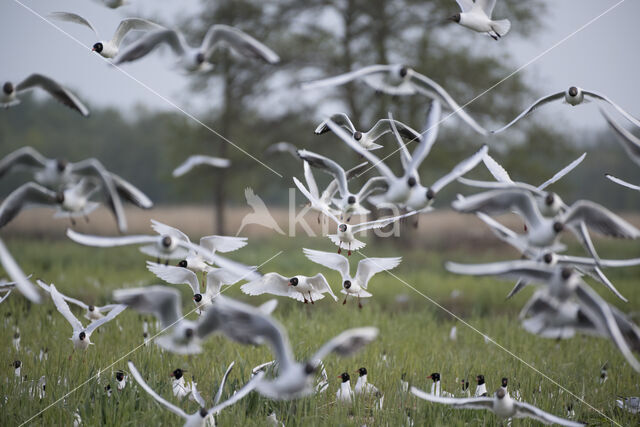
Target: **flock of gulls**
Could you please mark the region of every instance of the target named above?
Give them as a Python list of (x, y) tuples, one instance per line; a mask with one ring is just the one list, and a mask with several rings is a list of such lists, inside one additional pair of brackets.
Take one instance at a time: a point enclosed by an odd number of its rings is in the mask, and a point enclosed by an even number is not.
[[(483, 264), (446, 263), (446, 269), (455, 274), (487, 276), (517, 281), (508, 298), (530, 284), (538, 288), (523, 308), (518, 319), (525, 331), (544, 338), (567, 339), (581, 333), (609, 339), (635, 371), (640, 372), (640, 328), (624, 313), (608, 303), (583, 280), (588, 276), (623, 301), (627, 300), (604, 274), (605, 269), (640, 265), (640, 259), (600, 259), (590, 236), (593, 232), (616, 239), (638, 239), (640, 230), (604, 206), (584, 199), (569, 203), (547, 188), (577, 167), (586, 155), (578, 158), (541, 185), (513, 181), (508, 173), (489, 153), (488, 144), (472, 149), (448, 173), (431, 183), (421, 182), (420, 169), (435, 143), (446, 110), (485, 138), (507, 130), (549, 102), (564, 100), (570, 107), (592, 100), (605, 107), (606, 103), (638, 129), (640, 122), (604, 95), (574, 86), (537, 100), (505, 126), (491, 132), (480, 125), (436, 81), (401, 64), (367, 66), (345, 74), (302, 84), (305, 91), (333, 87), (357, 80), (359, 90), (373, 90), (395, 96), (423, 96), (431, 104), (422, 133), (390, 116), (381, 119), (367, 132), (358, 130), (345, 113), (336, 113), (317, 125), (316, 135), (330, 134), (365, 161), (348, 169), (344, 156), (334, 159), (283, 142), (269, 147), (269, 153), (290, 153), (301, 161), (304, 180), (292, 179), (320, 220), (333, 222), (336, 232), (327, 236), (338, 248), (337, 253), (303, 248), (310, 265), (340, 272), (344, 305), (350, 296), (362, 308), (361, 299), (373, 297), (368, 285), (377, 273), (397, 268), (402, 258), (371, 258), (364, 256), (353, 275), (348, 256), (366, 246), (357, 236), (367, 230), (383, 228), (402, 220), (415, 222), (420, 214), (432, 211), (442, 188), (457, 181), (469, 187), (470, 195), (458, 195), (450, 206), (456, 211), (476, 216), (501, 240), (520, 251), (521, 259)], [(287, 329), (270, 315), (278, 307), (275, 299), (257, 307), (222, 295), (224, 288), (245, 281), (239, 288), (247, 295), (271, 294), (313, 305), (327, 295), (339, 301), (324, 274), (284, 276), (276, 272), (260, 273), (257, 268), (232, 260), (228, 254), (248, 245), (246, 237), (204, 236), (196, 243), (177, 228), (152, 220), (150, 235), (94, 236), (67, 229), (68, 238), (81, 245), (105, 248), (134, 245), (151, 259), (145, 267), (165, 283), (191, 287), (197, 320), (186, 319), (179, 290), (165, 285), (115, 290), (111, 305), (93, 306), (63, 294), (52, 284), (39, 279), (34, 286), (0, 240), (0, 260), (11, 281), (0, 284), (3, 302), (15, 290), (34, 303), (44, 303), (48, 297), (71, 326), (73, 351), (90, 351), (91, 335), (127, 309), (155, 316), (160, 333), (152, 340), (165, 351), (188, 355), (202, 353), (202, 343), (215, 334), (244, 345), (268, 345), (275, 359), (253, 369), (252, 377), (227, 400), (222, 401), (224, 383), (234, 364), (230, 366), (212, 403), (205, 402), (193, 382), (186, 383), (182, 369), (173, 371), (172, 394), (197, 401), (202, 409), (190, 415), (152, 390), (132, 361), (127, 365), (131, 377), (161, 405), (184, 420), (186, 426), (214, 425), (214, 415), (253, 392), (270, 399), (289, 400), (326, 392), (329, 381), (321, 359), (330, 354), (350, 356), (377, 338), (379, 331), (372, 326), (345, 330), (305, 359), (297, 359), (288, 340)], [(142, 191), (94, 158), (74, 162), (48, 158), (30, 147), (21, 148), (0, 159), (0, 177), (22, 170), (32, 179), (6, 196), (0, 206), (0, 227), (4, 227), (25, 209), (38, 204), (57, 208), (56, 216), (89, 221), (89, 214), (102, 202), (111, 210), (121, 234), (127, 231), (124, 202), (149, 210), (154, 204)], [(116, 65), (142, 60), (159, 46), (167, 44), (183, 69), (194, 74), (212, 69), (212, 53), (224, 46), (239, 55), (276, 65), (279, 55), (249, 34), (227, 25), (212, 25), (198, 47), (188, 46), (182, 33), (139, 18), (122, 19), (112, 38), (94, 42), (92, 50)], [(510, 395), (505, 377), (495, 393), (488, 393), (483, 375), (477, 375), (477, 390), (472, 397), (465, 379), (456, 394), (441, 390), (440, 373), (433, 373), (430, 393), (411, 386), (402, 378), (403, 391), (425, 400), (457, 408), (489, 410), (504, 419), (527, 417), (546, 424), (580, 426), (581, 422), (552, 415), (522, 400), (518, 391)], [(511, 27), (509, 20), (491, 20), (495, 0), (456, 0), (462, 11), (449, 18), (454, 22), (499, 41)], [(70, 90), (43, 74), (33, 74), (16, 84), (5, 82), (1, 102), (6, 107), (18, 106), (20, 93), (38, 87), (85, 117), (90, 111)], [(367, 368), (361, 367), (353, 390), (348, 372), (341, 373), (335, 401), (350, 405), (358, 394), (374, 398), (377, 410), (383, 411), (384, 392), (367, 382)], [(640, 140), (602, 108), (601, 112), (631, 160), (640, 166)], [(229, 167), (230, 160), (194, 154), (174, 170), (173, 177), (183, 176), (196, 166)], [(385, 134), (394, 138), (402, 168), (391, 168), (390, 157), (382, 159), (375, 154)], [(84, 26), (98, 36), (93, 24), (75, 13), (57, 12), (50, 15), (53, 20)], [(494, 217), (512, 211), (524, 222), (524, 232), (518, 233), (498, 222)], [(567, 247), (561, 242), (567, 231), (575, 235), (584, 247), (583, 256), (565, 254)], [(372, 208), (394, 212), (393, 216), (357, 223), (351, 217), (369, 214)], [(463, 176), (483, 164), (496, 181), (477, 181)], [(631, 397), (616, 401), (621, 408), (638, 413), (640, 399)], [(323, 191), (313, 177), (317, 169), (334, 178)], [(350, 179), (372, 170), (374, 174), (362, 187), (355, 188)], [(607, 179), (638, 192), (640, 187), (609, 174)], [(116, 374), (118, 389), (125, 388), (128, 375), (121, 371)], [(34, 387), (40, 397), (44, 396), (46, 380), (43, 376)], [(133, 43), (122, 44), (131, 31), (142, 33)], [(72, 306), (80, 307), (88, 324), (74, 315)], [(22, 378), (20, 360), (13, 363), (18, 382)], [(143, 334), (145, 343), (151, 340), (146, 320)], [(109, 1), (108, 7), (122, 7), (123, 1)], [(19, 349), (18, 329), (12, 345)], [(76, 412), (74, 425), (83, 423)], [(279, 423), (274, 413), (269, 420)]]

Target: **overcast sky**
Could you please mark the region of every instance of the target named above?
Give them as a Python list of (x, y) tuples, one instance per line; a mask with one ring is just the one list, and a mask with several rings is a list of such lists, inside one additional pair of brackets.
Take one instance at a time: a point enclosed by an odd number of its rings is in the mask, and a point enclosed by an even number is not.
[[(166, 54), (155, 53), (123, 68), (132, 78), (110, 66), (99, 56), (90, 52), (91, 45), (97, 40), (89, 29), (74, 24), (55, 22), (65, 34), (33, 13), (44, 16), (53, 11), (73, 11), (88, 19), (105, 40), (110, 38), (120, 19), (127, 16), (154, 17), (170, 24), (179, 16), (192, 14), (200, 9), (200, 0), (131, 0), (132, 5), (115, 10), (103, 7), (95, 0), (3, 0), (0, 9), (0, 54), (3, 59), (0, 68), (0, 80), (18, 81), (34, 71), (44, 73), (75, 89), (92, 104), (131, 107), (139, 103), (151, 109), (170, 109), (174, 108), (157, 93), (197, 116), (201, 101), (190, 101), (185, 91), (188, 78), (172, 68), (172, 62)], [(531, 83), (538, 87), (540, 94), (555, 92), (576, 85), (606, 94), (634, 115), (640, 118), (640, 102), (637, 85), (639, 64), (638, 46), (640, 34), (637, 18), (640, 14), (640, 1), (626, 0), (617, 7), (521, 71)], [(549, 3), (546, 29), (526, 40), (513, 33), (498, 42), (458, 27), (450, 27), (458, 35), (457, 43), (477, 43), (480, 49), (505, 49), (511, 53), (517, 65), (522, 65), (552, 46), (618, 2), (611, 0), (554, 0)], [(563, 105), (548, 106), (546, 117), (557, 117), (558, 111), (575, 126), (598, 127), (603, 123), (595, 106), (591, 104), (573, 109)], [(445, 15), (456, 12), (455, 0), (451, 0), (451, 11), (445, 11)]]

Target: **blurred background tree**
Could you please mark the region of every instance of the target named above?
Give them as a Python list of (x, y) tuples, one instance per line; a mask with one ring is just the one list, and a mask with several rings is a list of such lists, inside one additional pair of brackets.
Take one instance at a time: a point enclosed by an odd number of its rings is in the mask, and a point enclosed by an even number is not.
[[(226, 233), (223, 212), (229, 203), (244, 203), (244, 188), (250, 186), (269, 203), (286, 203), (292, 175), (301, 175), (300, 162), (287, 154), (266, 158), (263, 151), (271, 144), (282, 140), (330, 156), (347, 168), (362, 161), (333, 135), (314, 136), (313, 130), (326, 115), (342, 111), (348, 113), (357, 127), (366, 130), (390, 111), (396, 118), (421, 131), (430, 101), (422, 96), (392, 97), (376, 93), (358, 81), (336, 88), (304, 92), (299, 89), (299, 82), (335, 75), (375, 63), (405, 63), (441, 84), (462, 105), (496, 84), (517, 67), (504, 50), (478, 51), (475, 45), (461, 46), (452, 42), (446, 18), (458, 10), (453, 1), (383, 0), (219, 0), (202, 2), (202, 10), (179, 25), (194, 45), (212, 24), (234, 25), (263, 41), (281, 56), (281, 64), (271, 65), (240, 57), (222, 48), (217, 54), (212, 72), (194, 77), (190, 96), (211, 99), (209, 110), (197, 115), (207, 125), (284, 176), (278, 177), (221, 138), (179, 113), (154, 112), (141, 107), (132, 112), (93, 108), (91, 118), (85, 119), (48, 101), (39, 103), (27, 98), (20, 106), (0, 113), (0, 155), (30, 144), (47, 156), (74, 159), (97, 157), (111, 169), (143, 188), (156, 203), (214, 203), (216, 233)], [(540, 124), (533, 116), (510, 131), (490, 139), (479, 136), (454, 116), (442, 124), (439, 139), (421, 171), (424, 184), (435, 179), (485, 143), (490, 143), (491, 154), (517, 179), (539, 184), (587, 149), (590, 153), (583, 165), (553, 189), (581, 197), (592, 198), (617, 209), (638, 209), (640, 201), (636, 193), (619, 188), (602, 177), (604, 172), (627, 171), (638, 174), (608, 131), (591, 135), (570, 134), (551, 123)], [(511, 119), (538, 94), (518, 73), (468, 105), (468, 112), (488, 129)], [(497, 3), (496, 16), (509, 16), (515, 35), (526, 36), (542, 27), (543, 3), (508, 0)], [(198, 169), (183, 178), (173, 179), (170, 171), (191, 154), (208, 154), (232, 159), (231, 170)], [(23, 177), (14, 176), (0, 180), (1, 195), (6, 195)], [(378, 155), (384, 156), (395, 151), (395, 141), (388, 137)], [(456, 184), (446, 191), (451, 198), (457, 191), (472, 192)], [(322, 186), (330, 180), (326, 174), (315, 172)], [(396, 154), (388, 163), (398, 169), (400, 162)], [(489, 177), (480, 167), (473, 176)], [(447, 207), (447, 197), (442, 197), (439, 206)]]

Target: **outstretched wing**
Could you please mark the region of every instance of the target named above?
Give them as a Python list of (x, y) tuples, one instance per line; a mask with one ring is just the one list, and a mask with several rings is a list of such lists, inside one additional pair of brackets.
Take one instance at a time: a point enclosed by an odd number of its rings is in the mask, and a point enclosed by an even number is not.
[(16, 91), (18, 92), (35, 87), (39, 87), (49, 93), (52, 97), (66, 106), (77, 111), (82, 115), (86, 117), (89, 115), (89, 110), (72, 92), (65, 88), (55, 81), (50, 78), (40, 74), (32, 74), (16, 86)]
[(207, 165), (212, 167), (221, 168), (225, 168), (229, 167), (231, 163), (230, 160), (222, 158), (203, 155), (193, 155), (188, 158), (172, 172), (173, 177), (180, 177), (184, 175), (190, 171), (195, 167), (201, 165)]
[(216, 405), (208, 410), (208, 414), (217, 414), (223, 409), (236, 403), (247, 395), (256, 388), (258, 384), (262, 379), (265, 373), (261, 372), (256, 375), (231, 397), (227, 400), (221, 403)]
[(0, 206), (0, 227), (2, 227), (15, 218), (20, 212), (23, 209), (30, 205), (55, 205), (57, 202), (56, 193), (36, 183), (31, 182), (22, 185), (7, 196)]
[(50, 293), (53, 301), (55, 305), (58, 310), (65, 318), (69, 322), (72, 327), (74, 331), (80, 331), (84, 329), (82, 323), (74, 316), (69, 307), (60, 293), (56, 289), (55, 285), (51, 284), (50, 289)]
[(436, 395), (425, 392), (412, 386), (410, 392), (421, 399), (436, 403), (444, 404), (452, 407), (458, 409), (492, 409), (493, 405), (493, 398), (487, 397), (461, 398), (452, 398), (436, 396)]
[(0, 162), (0, 178), (15, 167), (26, 167), (36, 169), (41, 169), (46, 167), (48, 159), (43, 156), (33, 148), (28, 146), (26, 146), (18, 149), (4, 157)]
[(140, 386), (157, 401), (166, 408), (173, 413), (185, 419), (189, 417), (183, 410), (169, 402), (156, 393), (144, 380), (139, 372), (131, 361), (128, 361), (128, 366), (131, 373), (133, 377)]
[(194, 294), (200, 294), (200, 285), (196, 274), (192, 271), (186, 268), (175, 266), (167, 266), (148, 261), (147, 262), (147, 268), (159, 278), (171, 284), (188, 284), (191, 288)]
[(628, 120), (633, 123), (636, 127), (640, 127), (640, 120), (634, 117), (619, 106), (606, 96), (602, 94), (592, 91), (583, 90), (584, 96), (590, 96), (608, 103), (612, 106), (621, 114)]
[(210, 57), (218, 44), (225, 44), (233, 50), (247, 57), (258, 59), (270, 64), (277, 64), (280, 60), (279, 56), (271, 49), (253, 37), (238, 29), (230, 26), (217, 24), (210, 27), (205, 36), (201, 47), (207, 57)]
[(110, 42), (118, 48), (124, 38), (130, 31), (137, 30), (159, 30), (163, 29), (163, 27), (150, 21), (144, 19), (136, 18), (128, 18), (122, 20), (118, 26)]
[(154, 314), (161, 322), (163, 329), (171, 326), (182, 318), (181, 303), (181, 297), (178, 291), (169, 287), (156, 285), (147, 287), (115, 290), (113, 293), (113, 299), (118, 303), (127, 305), (139, 312), (145, 314)]
[(370, 65), (353, 71), (336, 76), (305, 83), (302, 84), (302, 90), (308, 90), (326, 87), (343, 85), (353, 80), (375, 73), (387, 72), (393, 69), (393, 65)]
[(186, 43), (182, 34), (174, 30), (166, 29), (153, 31), (148, 33), (122, 50), (113, 62), (117, 65), (126, 62), (134, 61), (148, 54), (158, 46), (163, 43), (167, 43), (176, 55), (183, 55), (186, 49)]
[(309, 201), (314, 205), (322, 209), (323, 213), (337, 224), (340, 224), (341, 222), (333, 213), (326, 209), (322, 208), (322, 205), (318, 199), (309, 193), (309, 192), (299, 180), (295, 177), (292, 178), (294, 182), (298, 188)]
[[(356, 129), (346, 113), (334, 113), (329, 119), (333, 121), (344, 128), (353, 133), (356, 132)], [(317, 135), (319, 135), (330, 131), (330, 129), (327, 125), (327, 120), (323, 120), (317, 127), (314, 132)]]
[(214, 405), (218, 404), (222, 396), (224, 386), (235, 364), (235, 362), (231, 362), (222, 378), (217, 392), (213, 401)]
[(562, 98), (565, 96), (564, 90), (541, 98), (536, 101), (530, 106), (522, 112), (510, 122), (501, 128), (490, 132), (495, 134), (503, 131), (510, 127), (518, 121), (538, 108), (546, 104)]
[(308, 281), (311, 283), (315, 290), (322, 294), (322, 293), (327, 292), (333, 297), (334, 301), (337, 301), (337, 298), (333, 292), (325, 277), (320, 273), (319, 273), (314, 276), (309, 277)]
[(273, 272), (265, 274), (263, 277), (247, 283), (241, 286), (241, 290), (246, 294), (251, 295), (260, 295), (266, 293), (281, 296), (289, 296), (289, 279), (277, 273)]
[(247, 238), (245, 237), (219, 236), (217, 235), (212, 235), (200, 238), (200, 246), (204, 247), (212, 252), (218, 252), (225, 253), (234, 251), (239, 249), (247, 245)]
[(15, 282), (15, 285), (22, 294), (31, 301), (35, 303), (41, 303), (42, 299), (36, 288), (29, 280), (8, 250), (0, 238), (0, 263), (5, 270), (11, 281)]
[(543, 265), (536, 261), (530, 260), (517, 260), (515, 261), (509, 261), (479, 264), (462, 264), (451, 262), (445, 262), (445, 268), (450, 272), (465, 275), (483, 276), (490, 275), (510, 280), (514, 279), (517, 280), (522, 277), (542, 284), (546, 284), (553, 278), (554, 272), (554, 267)]
[(390, 270), (398, 266), (403, 258), (399, 257), (396, 257), (394, 258), (365, 258), (359, 262), (357, 272), (355, 278), (361, 285), (363, 288), (367, 289), (369, 281), (373, 275), (382, 271)]
[(342, 255), (332, 252), (327, 252), (303, 248), (303, 252), (308, 259), (318, 264), (339, 272), (343, 280), (349, 277), (350, 268), (348, 259)]
[(106, 323), (112, 320), (119, 314), (128, 307), (125, 305), (118, 305), (108, 313), (108, 314), (101, 318), (93, 321), (87, 326), (86, 331), (89, 335), (95, 330)]
[(632, 161), (640, 166), (640, 139), (613, 120), (613, 118), (606, 112), (602, 109), (600, 109), (601, 114), (603, 115), (611, 128), (616, 133), (623, 148)]
[(319, 365), (320, 361), (330, 353), (335, 353), (341, 356), (348, 356), (357, 352), (377, 338), (379, 332), (378, 328), (372, 327), (360, 327), (346, 330), (327, 342), (309, 359), (309, 363), (315, 367)]
[(587, 153), (585, 152), (579, 157), (575, 160), (552, 176), (551, 178), (539, 186), (538, 189), (543, 190), (548, 186), (556, 182), (567, 174), (580, 164), (585, 158)]
[(610, 211), (601, 205), (587, 200), (579, 200), (573, 204), (564, 217), (564, 222), (568, 224), (578, 224), (583, 221), (589, 228), (607, 236), (620, 238), (635, 239), (640, 237), (640, 230), (619, 216)]
[(546, 412), (528, 403), (513, 400), (513, 404), (516, 410), (515, 418), (532, 418), (546, 425), (555, 424), (570, 427), (581, 427), (586, 425), (582, 423), (561, 418)]
[(50, 18), (62, 21), (74, 23), (86, 26), (94, 32), (94, 34), (99, 35), (95, 29), (90, 23), (89, 21), (77, 14), (68, 12), (53, 12), (49, 14)]

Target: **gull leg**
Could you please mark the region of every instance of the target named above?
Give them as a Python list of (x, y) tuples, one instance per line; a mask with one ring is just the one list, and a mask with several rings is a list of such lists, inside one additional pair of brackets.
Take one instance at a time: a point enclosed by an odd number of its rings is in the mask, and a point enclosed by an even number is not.
[(348, 293), (347, 295), (346, 293), (345, 298), (342, 304), (345, 305), (347, 301)]
[(342, 248), (341, 249), (342, 241), (340, 241), (338, 246), (338, 250), (337, 253), (340, 254), (341, 254)]
[(309, 290), (309, 297), (311, 304), (314, 304), (314, 302), (312, 298), (311, 292)]
[(169, 258), (165, 259), (165, 266), (168, 266), (169, 259), (167, 259)]
[(160, 264), (160, 259), (158, 256), (156, 259), (156, 263), (159, 264)]
[(348, 247), (348, 256), (350, 256), (352, 254), (350, 246), (351, 246), (351, 242), (349, 242)]
[(305, 298), (303, 294), (304, 304), (308, 304), (308, 299), (307, 301), (306, 296)]
[(357, 297), (358, 305), (359, 309), (362, 309), (363, 307), (360, 301), (360, 297), (359, 293)]

